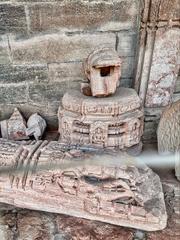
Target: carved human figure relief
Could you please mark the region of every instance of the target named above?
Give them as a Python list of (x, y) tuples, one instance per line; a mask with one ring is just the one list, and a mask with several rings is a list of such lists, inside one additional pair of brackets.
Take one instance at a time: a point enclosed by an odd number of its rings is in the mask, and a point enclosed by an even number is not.
[(105, 143), (106, 145), (107, 140), (108, 128), (107, 124), (105, 124), (102, 122), (95, 122), (91, 125), (90, 130), (90, 142), (93, 144), (99, 144), (103, 146), (104, 146)]

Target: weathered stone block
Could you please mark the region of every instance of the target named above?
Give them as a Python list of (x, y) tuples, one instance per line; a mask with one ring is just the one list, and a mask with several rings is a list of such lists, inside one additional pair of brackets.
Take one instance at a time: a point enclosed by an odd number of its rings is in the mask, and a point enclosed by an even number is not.
[(13, 103), (22, 103), (27, 102), (26, 85), (1, 85), (0, 88), (0, 104)]
[(171, 20), (169, 19), (175, 20), (179, 20), (180, 18), (180, 4), (179, 0), (163, 0), (162, 2), (161, 0), (159, 15), (159, 19), (162, 20)]
[(161, 1), (162, 0), (151, 0), (151, 2), (147, 1), (148, 3), (146, 5), (148, 13), (148, 19), (151, 23), (155, 23), (158, 19), (159, 15), (159, 9)]
[(145, 120), (144, 126), (143, 141), (146, 142), (152, 143), (153, 142), (157, 142), (157, 137), (156, 130), (157, 132), (158, 122), (156, 121), (147, 121)]
[(179, 101), (180, 99), (180, 93), (174, 93), (172, 99), (173, 102)]
[(29, 87), (29, 97), (30, 101), (36, 103), (40, 103), (45, 104), (49, 102), (59, 102), (65, 91), (66, 88), (67, 90), (67, 83), (65, 82), (57, 83), (57, 82), (53, 84), (30, 84)]
[(85, 77), (83, 69), (83, 63), (81, 62), (69, 62), (65, 63), (52, 63), (48, 65), (48, 70), (49, 80), (54, 82), (54, 81), (58, 82), (69, 81), (73, 81), (79, 79), (84, 79)]
[(11, 45), (13, 60), (14, 63), (33, 63), (33, 64), (41, 62), (61, 62), (70, 61), (81, 60), (87, 57), (87, 55), (91, 52), (96, 48), (103, 45), (108, 46), (115, 48), (115, 40), (116, 42), (115, 34), (111, 33), (94, 33), (90, 34), (75, 34), (71, 35), (59, 34), (49, 34), (37, 37), (30, 38), (26, 40), (20, 41), (16, 41), (12, 39), (10, 43)]
[(179, 92), (180, 94), (180, 76), (178, 76), (177, 80), (176, 80), (174, 92), (177, 93)]
[(121, 58), (122, 60), (122, 78), (133, 78), (134, 76), (135, 59), (135, 58), (136, 57), (125, 57)]
[(122, 78), (120, 82), (120, 87), (122, 87), (131, 88), (133, 84), (133, 79), (131, 78)]
[(120, 56), (124, 57), (129, 56), (133, 56), (135, 55), (135, 51), (137, 42), (137, 33), (133, 32), (129, 32), (125, 31), (118, 33), (118, 45), (117, 50)]
[(147, 107), (153, 107), (164, 106), (168, 105), (171, 101), (174, 90), (175, 81), (176, 81), (179, 69), (178, 63), (179, 51), (179, 44), (180, 32), (178, 28), (168, 29), (169, 30), (160, 29), (157, 31), (156, 36), (154, 50), (149, 79), (145, 105)]
[(39, 82), (48, 80), (47, 67), (46, 65), (36, 65), (32, 66), (26, 65), (15, 65), (17, 66), (9, 65), (5, 65), (1, 66), (0, 64), (0, 83), (17, 83), (26, 81), (27, 82), (33, 81), (37, 81)]
[(157, 140), (157, 135), (156, 133), (159, 121), (160, 118), (164, 108), (146, 108), (144, 109), (145, 117), (144, 130), (143, 137), (143, 141), (146, 142), (150, 143), (158, 141)]
[(64, 0), (59, 2), (55, 4), (52, 2), (45, 4), (40, 3), (29, 6), (30, 19), (31, 27), (30, 27), (32, 32), (54, 30), (59, 30), (59, 29), (67, 31), (86, 30), (101, 30), (105, 31), (109, 30), (132, 29), (136, 24), (138, 12), (138, 0), (104, 1), (84, 1), (80, 0), (76, 1), (68, 1)]
[(8, 3), (9, 4), (3, 3), (5, 4), (0, 4), (0, 32), (1, 34), (14, 32), (12, 33), (18, 33), (22, 34), (27, 33), (27, 25), (26, 21), (25, 10), (24, 6), (20, 5), (15, 5)]
[(8, 50), (8, 41), (7, 37), (8, 36), (2, 35), (0, 37), (0, 65), (2, 64), (6, 64), (10, 63), (10, 58)]

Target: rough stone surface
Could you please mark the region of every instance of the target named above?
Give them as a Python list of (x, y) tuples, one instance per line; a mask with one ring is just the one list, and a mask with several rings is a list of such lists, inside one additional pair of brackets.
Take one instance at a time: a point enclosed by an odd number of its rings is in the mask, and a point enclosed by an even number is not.
[(172, 95), (177, 77), (179, 69), (178, 68), (178, 57), (180, 52), (179, 45), (179, 40), (180, 34), (179, 29), (173, 29), (169, 30), (159, 29), (156, 33), (156, 38), (152, 62), (149, 79), (145, 105), (147, 107), (153, 107), (164, 106), (168, 105), (171, 101)]
[(158, 143), (158, 152), (161, 154), (165, 154), (174, 152), (174, 154), (176, 150), (180, 149), (180, 126), (180, 100), (179, 100), (166, 108), (162, 114), (158, 127), (157, 131)]
[[(39, 141), (30, 144), (10, 142), (4, 140), (0, 140), (0, 157), (1, 171), (5, 172), (1, 179), (1, 184), (0, 201), (6, 203), (20, 207), (66, 214), (109, 223), (143, 229), (148, 231), (159, 230), (165, 228), (167, 219), (161, 183), (158, 176), (150, 169), (143, 164), (134, 166), (134, 160), (122, 153), (115, 155), (108, 154), (92, 155), (86, 153), (75, 159), (72, 151), (70, 152), (62, 144), (57, 142)], [(10, 174), (6, 175), (5, 170), (9, 173), (10, 169), (15, 169)], [(121, 161), (118, 161), (119, 157)]]
[[(180, 181), (180, 146), (179, 149), (176, 150), (175, 155), (175, 174), (178, 180)], [(179, 198), (178, 201), (180, 200)], [(180, 208), (179, 211), (180, 213)], [(180, 205), (180, 202), (179, 203)]]
[(27, 97), (26, 93), (27, 89), (27, 86), (23, 84), (22, 85), (18, 85), (6, 86), (2, 84), (0, 87), (0, 104), (17, 103), (22, 103), (27, 102)]
[(52, 103), (59, 102), (59, 101), (62, 97), (65, 90), (66, 89), (68, 89), (68, 82), (61, 82), (63, 83), (45, 84), (39, 84), (41, 83), (34, 84), (30, 84), (29, 87), (28, 91), (29, 95), (29, 100), (34, 103), (42, 103), (42, 105), (49, 103)]
[(25, 12), (25, 7), (22, 5), (17, 5), (9, 4), (3, 3), (5, 4), (0, 4), (0, 34), (10, 33), (15, 32), (19, 34), (22, 34), (27, 33), (27, 26)]
[(66, 233), (65, 238), (61, 239), (64, 240), (71, 240), (69, 239), (78, 240), (85, 240), (83, 239), (92, 240), (90, 239), (97, 240), (110, 240), (108, 239), (117, 240), (132, 240), (133, 238), (133, 230), (106, 224), (104, 223), (88, 221), (88, 220), (77, 218), (79, 219), (75, 219), (72, 217), (63, 216), (59, 215), (61, 216), (57, 216), (56, 220), (58, 231), (62, 231)]
[(109, 46), (115, 49), (115, 40), (116, 42), (115, 34), (111, 33), (94, 33), (90, 34), (75, 34), (71, 35), (63, 34), (48, 34), (37, 37), (30, 38), (26, 40), (20, 41), (15, 40), (11, 39), (11, 47), (13, 62), (17, 64), (32, 63), (40, 63), (59, 62), (81, 60), (81, 61), (96, 48), (100, 46)]
[(83, 72), (82, 62), (66, 62), (64, 63), (52, 63), (48, 65), (49, 72), (49, 78), (51, 82), (62, 82), (67, 81), (71, 82), (72, 81), (81, 80), (85, 78), (84, 71)]
[(26, 136), (26, 122), (24, 118), (17, 108), (15, 108), (13, 113), (10, 118), (11, 119), (5, 120), (0, 122), (0, 126), (1, 134), (2, 138), (13, 140), (21, 140), (28, 139), (28, 136)]
[(18, 65), (12, 66), (14, 65), (9, 65), (3, 66), (5, 65), (0, 65), (0, 84), (3, 83), (1, 84), (15, 83), (13, 84), (24, 82), (43, 82), (48, 80), (47, 73), (47, 66), (45, 65)]
[(180, 2), (177, 0), (163, 0), (163, 2), (161, 2), (160, 7), (159, 15), (159, 19), (164, 20), (179, 20), (180, 14)]
[(1, 64), (5, 65), (10, 63), (9, 51), (7, 50), (9, 50), (8, 47), (8, 40), (7, 36), (1, 35), (0, 36), (0, 66)]
[(117, 50), (119, 54), (120, 57), (127, 56), (135, 56), (137, 44), (137, 36), (136, 32), (132, 32), (126, 31), (128, 32), (122, 32), (118, 33), (118, 46)]
[(80, 0), (78, 1), (60, 1), (55, 4), (51, 3), (43, 4), (40, 3), (29, 6), (30, 22), (30, 28), (32, 32), (39, 32), (51, 30), (63, 30), (67, 31), (88, 30), (95, 30), (106, 31), (111, 30), (118, 31), (121, 29), (131, 29), (135, 27), (138, 15), (138, 0), (108, 1), (84, 1)]

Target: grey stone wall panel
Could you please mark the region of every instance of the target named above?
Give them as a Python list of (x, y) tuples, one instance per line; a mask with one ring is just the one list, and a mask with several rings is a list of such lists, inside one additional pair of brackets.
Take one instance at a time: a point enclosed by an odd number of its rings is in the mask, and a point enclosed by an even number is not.
[(48, 75), (47, 66), (45, 65), (33, 65), (35, 66), (27, 65), (0, 65), (0, 84), (5, 83), (3, 84), (12, 83), (29, 82), (33, 81), (35, 82), (48, 81)]
[(15, 64), (22, 64), (29, 63), (33, 64), (38, 63), (45, 63), (58, 62), (73, 61), (82, 60), (88, 56), (88, 54), (96, 48), (102, 46), (109, 46), (115, 48), (115, 43), (116, 41), (115, 34), (111, 33), (94, 33), (90, 34), (77, 34), (73, 35), (57, 34), (49, 34), (41, 36), (30, 38), (26, 40), (21, 41), (17, 41), (12, 39), (10, 40), (13, 62)]
[(25, 9), (23, 5), (17, 5), (9, 4), (3, 3), (5, 4), (0, 4), (0, 34), (11, 33), (26, 34), (27, 32), (27, 25), (26, 20)]
[(27, 86), (25, 85), (2, 85), (4, 84), (0, 85), (0, 104), (17, 103), (23, 103), (27, 102)]
[(66, 1), (60, 1), (56, 3), (51, 2), (46, 4), (40, 3), (28, 6), (29, 10), (30, 18), (30, 26), (31, 32), (39, 32), (56, 30), (75, 31), (90, 31), (94, 30), (107, 31), (118, 31), (121, 29), (131, 29), (135, 28), (138, 15), (138, 0), (123, 0), (119, 1), (115, 0), (109, 1), (85, 1), (81, 0), (77, 1)]

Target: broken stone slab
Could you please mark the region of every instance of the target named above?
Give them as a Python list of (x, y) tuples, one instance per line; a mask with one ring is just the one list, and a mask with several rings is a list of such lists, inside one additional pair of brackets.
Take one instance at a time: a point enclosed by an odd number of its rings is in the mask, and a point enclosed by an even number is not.
[(159, 177), (149, 168), (143, 164), (137, 164), (135, 167), (135, 160), (129, 156), (121, 152), (117, 153), (107, 152), (97, 154), (82, 152), (82, 156), (74, 157), (72, 150), (65, 150), (60, 142), (36, 141), (24, 144), (6, 140), (0, 138), (0, 202), (12, 205), (18, 207), (70, 215), (109, 223), (129, 227), (150, 231), (160, 230), (166, 227), (167, 217), (162, 188)]
[(30, 138), (27, 136), (26, 135), (26, 122), (24, 118), (18, 109), (19, 108), (15, 108), (13, 113), (9, 119), (0, 122), (1, 132), (2, 138), (13, 140), (25, 140)]
[(37, 113), (33, 114), (29, 117), (29, 118), (27, 122), (27, 127), (26, 132), (27, 136), (31, 136), (33, 135), (36, 140), (37, 140), (41, 139), (44, 133), (47, 126), (46, 121)]

